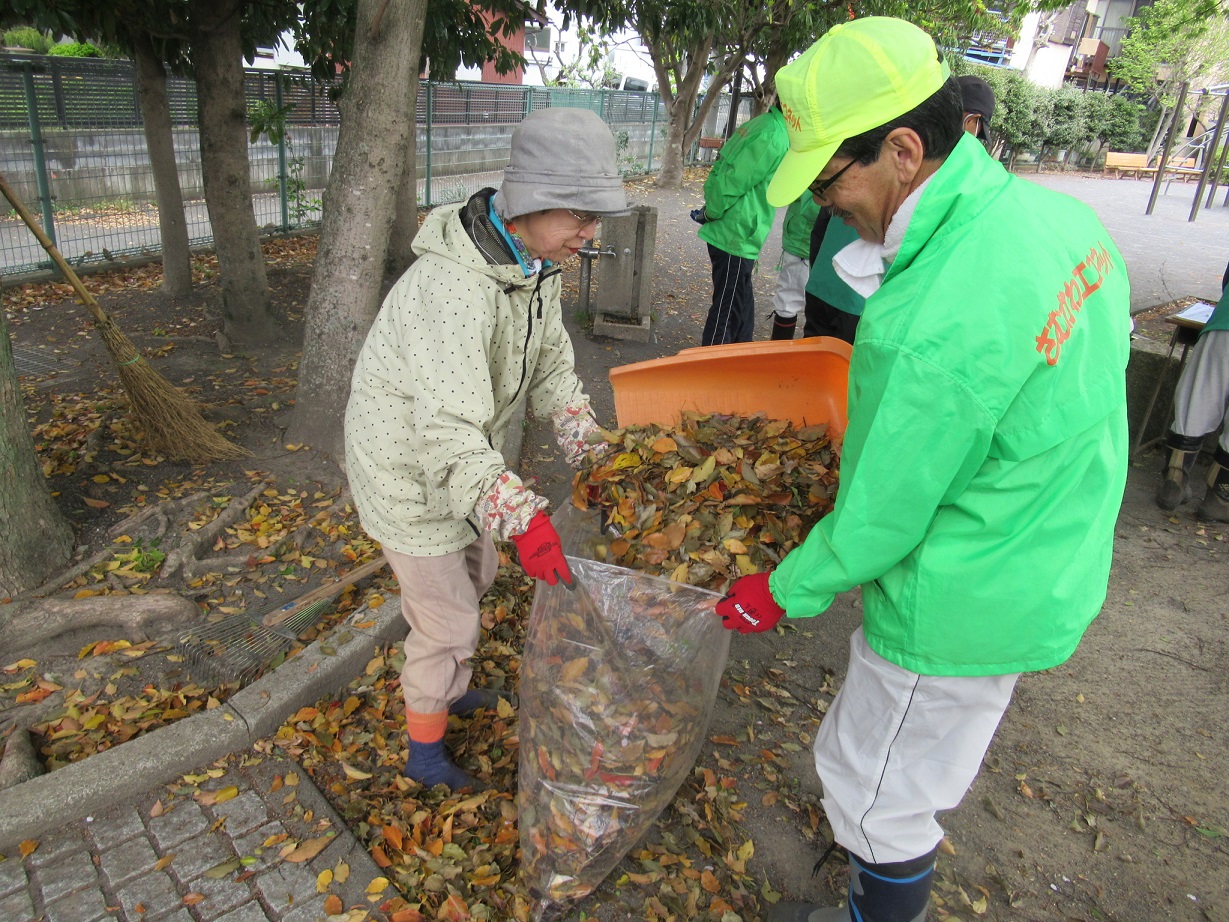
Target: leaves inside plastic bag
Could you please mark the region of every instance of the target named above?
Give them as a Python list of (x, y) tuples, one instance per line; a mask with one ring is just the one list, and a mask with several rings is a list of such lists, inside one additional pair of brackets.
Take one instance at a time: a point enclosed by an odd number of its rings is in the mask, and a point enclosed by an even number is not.
[(553, 919), (567, 904), (592, 892), (670, 802), (689, 772), (702, 744), (728, 649), (728, 634), (713, 613), (716, 594), (600, 563), (569, 558), (576, 592), (542, 586), (537, 590), (522, 662), (520, 693), (521, 740), (518, 800), (523, 880), (535, 900), (535, 919)]

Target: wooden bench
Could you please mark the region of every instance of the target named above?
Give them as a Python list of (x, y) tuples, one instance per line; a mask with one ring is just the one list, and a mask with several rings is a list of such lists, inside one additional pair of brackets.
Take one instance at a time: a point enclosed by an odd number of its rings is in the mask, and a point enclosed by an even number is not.
[(1110, 151), (1106, 157), (1103, 172), (1112, 174), (1117, 178), (1122, 178), (1129, 174), (1136, 178), (1140, 178), (1144, 175), (1151, 175), (1157, 172), (1156, 168), (1149, 166), (1147, 154), (1141, 153), (1126, 153)]

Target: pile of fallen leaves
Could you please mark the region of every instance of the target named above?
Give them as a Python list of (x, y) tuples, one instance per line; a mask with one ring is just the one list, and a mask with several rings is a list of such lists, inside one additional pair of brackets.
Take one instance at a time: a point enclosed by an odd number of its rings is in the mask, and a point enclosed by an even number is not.
[(596, 504), (615, 537), (606, 548), (606, 562), (704, 588), (719, 589), (737, 577), (769, 569), (804, 538), (807, 528), (832, 509), (837, 483), (838, 453), (824, 424), (795, 429), (788, 421), (771, 420), (763, 415), (748, 417), (686, 414), (678, 427), (630, 427), (609, 433), (612, 449), (599, 459), (592, 459), (576, 474), (573, 501), (582, 510)]

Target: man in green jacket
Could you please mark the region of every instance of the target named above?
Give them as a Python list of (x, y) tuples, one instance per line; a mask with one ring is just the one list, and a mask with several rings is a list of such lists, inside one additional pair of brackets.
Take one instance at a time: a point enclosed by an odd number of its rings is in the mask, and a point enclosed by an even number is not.
[(765, 188), (789, 146), (781, 109), (775, 106), (767, 112), (742, 125), (725, 144), (704, 185), (705, 208), (693, 212), (693, 217), (702, 225), (698, 236), (708, 244), (714, 288), (710, 309), (702, 335), (702, 345), (749, 342), (753, 339), (755, 318), (752, 272), (761, 249), (772, 227), (775, 211), (765, 198)]
[(1104, 602), (1127, 463), (1125, 368), (1129, 351), (1129, 294), (1126, 266), (1104, 227), (1086, 205), (1007, 174), (975, 138), (962, 132), (961, 92), (929, 35), (901, 20), (873, 16), (838, 25), (776, 76), (792, 146), (768, 189), (769, 202), (789, 202), (807, 187), (864, 241), (881, 246), (882, 271), (866, 301), (850, 368), (849, 409), (835, 509), (771, 573), (742, 576), (716, 608), (729, 626), (742, 632), (768, 630), (783, 616), (805, 619), (823, 612), (837, 593), (861, 586), (864, 622), (851, 638), (848, 674), (818, 733), (813, 753), (834, 838), (850, 854), (850, 906), (837, 909), (796, 903), (774, 906), (771, 922), (922, 920), (942, 832), (935, 815), (958, 805), (974, 778), (1020, 673), (1054, 667), (1068, 659)]

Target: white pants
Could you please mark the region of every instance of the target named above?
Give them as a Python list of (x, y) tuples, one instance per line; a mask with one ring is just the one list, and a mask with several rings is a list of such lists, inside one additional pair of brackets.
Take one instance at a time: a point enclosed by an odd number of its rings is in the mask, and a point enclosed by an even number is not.
[(823, 804), (837, 843), (872, 864), (899, 862), (916, 858), (932, 850), (944, 836), (935, 813), (956, 807), (971, 784), (1008, 703), (1018, 674), (980, 677), (925, 676), (908, 671), (880, 657), (868, 646), (861, 627), (851, 637), (848, 675), (820, 727), (814, 746), (816, 768), (824, 789)]
[(1201, 437), (1213, 432), (1224, 422), (1225, 428), (1219, 439), (1219, 446), (1229, 453), (1229, 330), (1211, 330), (1203, 333), (1190, 352), (1175, 392), (1175, 414), (1172, 426), (1173, 431), (1181, 436)]
[(805, 287), (809, 278), (810, 266), (808, 261), (788, 252), (783, 252), (777, 282), (777, 287), (773, 299), (774, 313), (783, 318), (794, 318), (805, 308)]

